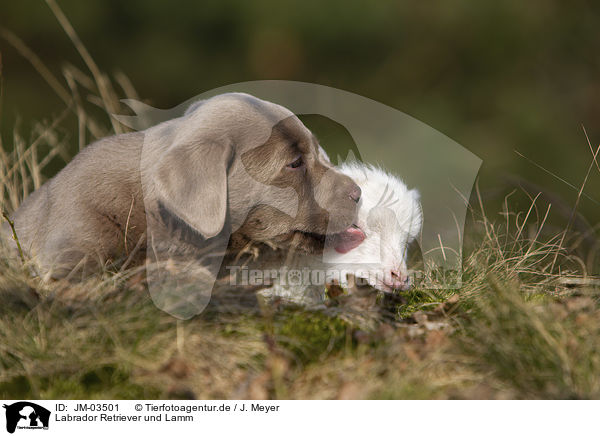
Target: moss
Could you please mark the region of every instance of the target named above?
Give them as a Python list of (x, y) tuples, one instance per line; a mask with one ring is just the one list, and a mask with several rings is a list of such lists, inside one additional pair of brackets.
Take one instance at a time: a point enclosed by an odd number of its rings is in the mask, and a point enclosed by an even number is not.
[(348, 345), (353, 346), (352, 333), (352, 327), (340, 318), (334, 317), (318, 312), (298, 311), (300, 312), (288, 312), (280, 315), (274, 322), (274, 331), (277, 342), (283, 347), (291, 352), (303, 364), (317, 362), (343, 349)]
[(23, 375), (18, 375), (20, 376), (13, 377), (1, 383), (0, 384), (0, 397), (3, 399), (26, 398), (32, 398), (33, 392), (32, 387), (28, 378)]
[(442, 303), (453, 295), (457, 294), (457, 290), (452, 289), (448, 290), (443, 289), (439, 290), (414, 289), (403, 293), (401, 295), (403, 301), (396, 305), (396, 311), (398, 318), (402, 319), (407, 318), (417, 311), (430, 310)]

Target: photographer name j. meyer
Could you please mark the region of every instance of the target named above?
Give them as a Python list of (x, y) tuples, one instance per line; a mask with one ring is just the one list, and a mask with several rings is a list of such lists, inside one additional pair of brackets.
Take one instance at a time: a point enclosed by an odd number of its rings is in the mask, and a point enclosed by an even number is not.
[[(190, 405), (164, 404), (159, 405), (150, 403), (136, 406), (136, 411), (155, 412), (182, 412), (186, 413), (199, 412), (222, 412), (241, 411), (262, 412), (266, 413), (279, 411), (279, 405), (265, 405), (258, 403), (244, 404), (236, 404), (232, 406), (227, 404), (215, 405), (208, 404)], [(76, 403), (73, 412), (120, 412), (119, 404), (101, 403)], [(68, 408), (66, 404), (59, 403), (55, 405), (55, 412), (67, 412)]]

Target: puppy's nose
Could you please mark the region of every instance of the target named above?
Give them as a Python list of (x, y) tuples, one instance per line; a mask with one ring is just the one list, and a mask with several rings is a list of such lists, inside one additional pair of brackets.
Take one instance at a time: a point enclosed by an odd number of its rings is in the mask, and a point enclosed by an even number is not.
[(350, 198), (354, 201), (358, 203), (359, 199), (360, 201), (361, 193), (362, 193), (361, 188), (357, 185), (355, 184), (351, 189), (349, 195)]

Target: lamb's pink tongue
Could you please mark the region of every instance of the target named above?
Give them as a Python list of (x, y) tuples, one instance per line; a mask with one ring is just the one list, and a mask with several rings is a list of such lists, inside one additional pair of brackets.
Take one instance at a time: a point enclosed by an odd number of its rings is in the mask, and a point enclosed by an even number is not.
[(333, 235), (331, 241), (333, 247), (339, 254), (344, 254), (350, 251), (360, 245), (365, 238), (365, 235), (363, 231), (356, 227), (352, 226), (340, 233)]

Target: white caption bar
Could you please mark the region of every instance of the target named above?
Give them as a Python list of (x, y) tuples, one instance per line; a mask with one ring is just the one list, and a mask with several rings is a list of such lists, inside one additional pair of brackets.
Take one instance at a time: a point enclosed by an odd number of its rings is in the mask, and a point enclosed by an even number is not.
[(4, 407), (0, 420), (0, 434), (31, 435), (80, 435), (161, 434), (165, 435), (212, 434), (308, 435), (313, 434), (373, 435), (417, 433), (421, 434), (500, 435), (504, 436), (508, 433), (558, 435), (583, 433), (593, 429), (597, 432), (596, 412), (600, 403), (593, 401), (582, 402), (566, 401), (487, 401), (260, 401), (50, 401), (6, 400), (1, 402)]

